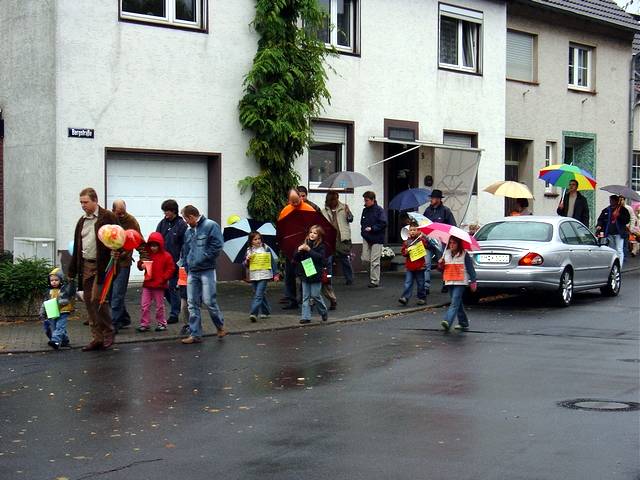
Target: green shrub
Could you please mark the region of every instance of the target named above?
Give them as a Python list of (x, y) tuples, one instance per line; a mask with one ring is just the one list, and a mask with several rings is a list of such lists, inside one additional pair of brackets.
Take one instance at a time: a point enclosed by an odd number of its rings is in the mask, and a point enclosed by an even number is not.
[(0, 252), (0, 263), (8, 262), (12, 262), (13, 260), (13, 255), (11, 251), (7, 250), (4, 250)]
[(45, 260), (41, 259), (20, 259), (16, 263), (4, 261), (0, 263), (0, 304), (16, 304), (25, 302), (31, 304), (34, 300), (39, 301), (46, 292), (48, 285), (48, 273), (52, 270), (52, 266)]

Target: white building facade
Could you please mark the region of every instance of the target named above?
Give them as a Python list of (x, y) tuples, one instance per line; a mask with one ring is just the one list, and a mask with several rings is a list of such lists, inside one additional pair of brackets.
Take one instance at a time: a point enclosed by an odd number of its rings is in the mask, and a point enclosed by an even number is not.
[[(165, 198), (176, 198), (181, 206), (190, 202), (223, 225), (230, 214), (246, 215), (247, 194), (241, 195), (237, 181), (258, 171), (255, 160), (246, 156), (250, 133), (241, 131), (237, 106), (243, 94), (242, 82), (256, 52), (257, 36), (250, 26), (256, 3), (252, 0), (219, 1), (215, 0), (109, 0), (78, 1), (0, 0), (0, 40), (10, 53), (0, 59), (0, 106), (5, 125), (2, 150), (4, 209), (4, 247), (11, 249), (14, 237), (55, 237), (58, 251), (65, 252), (80, 214), (78, 192), (89, 185), (97, 189), (101, 205), (110, 207), (112, 199), (125, 198), (129, 212), (138, 218), (146, 237), (162, 217), (160, 205)], [(322, 0), (337, 28), (325, 36), (341, 53), (328, 61), (336, 72), (329, 72), (330, 103), (313, 125), (317, 137), (309, 152), (295, 161), (303, 185), (309, 186), (312, 201), (323, 205), (325, 192), (316, 190), (319, 181), (334, 170), (351, 169), (364, 173), (374, 184), (343, 195), (355, 213), (354, 243), (360, 243), (358, 217), (364, 190), (374, 190), (383, 206), (402, 188), (423, 186), (429, 176), (436, 187), (446, 184), (438, 168), (439, 143), (465, 147), (470, 161), (462, 197), (468, 194), (475, 175), (475, 160), (480, 153), (475, 191), (460, 223), (483, 223), (501, 215), (504, 200), (481, 192), (482, 187), (505, 177), (505, 136), (521, 139), (554, 138), (559, 142), (558, 129), (575, 128), (565, 121), (549, 138), (524, 119), (515, 103), (534, 95), (522, 95), (521, 86), (506, 85), (507, 2), (490, 0), (412, 1), (367, 0)], [(574, 130), (600, 132), (600, 121), (587, 118), (604, 111), (609, 130), (625, 130), (614, 105), (587, 111), (593, 103), (617, 102), (625, 93), (612, 91), (622, 71), (623, 42), (610, 41), (598, 63), (612, 72), (611, 89), (605, 74), (598, 75), (598, 95), (577, 106), (587, 125), (579, 124)], [(389, 241), (397, 240), (399, 228), (391, 211)], [(623, 180), (614, 168), (607, 175), (607, 180)], [(225, 264), (222, 274), (228, 278), (238, 273)], [(538, 199), (545, 184), (531, 182)], [(554, 60), (565, 71), (565, 51)], [(596, 40), (583, 35), (575, 40), (588, 43)], [(536, 162), (544, 150), (536, 143)], [(451, 185), (451, 198), (461, 194)], [(616, 59), (607, 60), (610, 48)]]

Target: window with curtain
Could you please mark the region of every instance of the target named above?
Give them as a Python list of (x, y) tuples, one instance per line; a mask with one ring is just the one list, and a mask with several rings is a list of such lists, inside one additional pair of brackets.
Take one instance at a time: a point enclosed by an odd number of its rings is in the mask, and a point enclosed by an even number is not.
[(358, 15), (357, 0), (318, 0), (318, 4), (326, 14), (323, 28), (318, 33), (318, 38), (325, 43), (334, 46), (338, 51), (356, 52), (356, 34), (358, 26)]
[(506, 63), (506, 72), (507, 78), (517, 80), (533, 82), (536, 81), (536, 76), (534, 60), (535, 60), (535, 36), (527, 33), (507, 30)]
[(309, 188), (317, 188), (322, 181), (327, 177), (332, 174), (346, 169), (347, 141), (348, 137), (347, 132), (347, 126), (343, 125), (321, 122), (313, 122), (312, 127), (313, 131), (311, 143), (308, 150), (308, 168)]
[(631, 184), (631, 188), (636, 191), (640, 191), (640, 152), (636, 151), (633, 154), (632, 173)]
[(569, 47), (568, 70), (568, 83), (569, 87), (585, 90), (592, 90), (592, 68), (594, 49), (589, 47), (572, 44)]
[(439, 63), (440, 67), (452, 68), (472, 72), (480, 72), (480, 66), (481, 50), (480, 45), (483, 16), (482, 12), (462, 8), (445, 4), (439, 4), (440, 19), (439, 52)]
[[(443, 144), (467, 148), (477, 148), (478, 142), (477, 138), (477, 134), (471, 134), (445, 131), (443, 134)], [(472, 195), (477, 195), (477, 183), (478, 179), (476, 174), (474, 182), (472, 188)]]

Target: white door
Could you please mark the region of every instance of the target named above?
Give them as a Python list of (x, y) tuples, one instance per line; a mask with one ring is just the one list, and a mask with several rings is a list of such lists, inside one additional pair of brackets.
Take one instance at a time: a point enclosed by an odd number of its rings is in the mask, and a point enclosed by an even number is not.
[[(137, 219), (145, 240), (156, 228), (163, 215), (160, 206), (164, 200), (172, 198), (176, 200), (180, 208), (189, 204), (195, 205), (201, 213), (207, 215), (208, 193), (207, 157), (200, 156), (128, 153), (124, 152), (109, 152), (106, 160), (107, 194), (106, 208), (111, 208), (114, 199), (124, 199), (127, 205), (127, 211)], [(134, 266), (131, 271), (131, 280), (141, 281), (143, 275)], [(134, 251), (134, 259), (137, 260), (138, 254)]]

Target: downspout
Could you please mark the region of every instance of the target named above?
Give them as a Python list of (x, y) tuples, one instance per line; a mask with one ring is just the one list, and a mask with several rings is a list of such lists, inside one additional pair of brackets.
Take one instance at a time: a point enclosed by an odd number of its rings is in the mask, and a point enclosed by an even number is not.
[(627, 183), (630, 188), (632, 187), (633, 171), (634, 140), (635, 108), (637, 104), (635, 100), (636, 96), (635, 90), (636, 70), (635, 65), (638, 53), (634, 53), (631, 58), (630, 70), (629, 103), (629, 136), (628, 143), (629, 141), (628, 150), (628, 179)]

